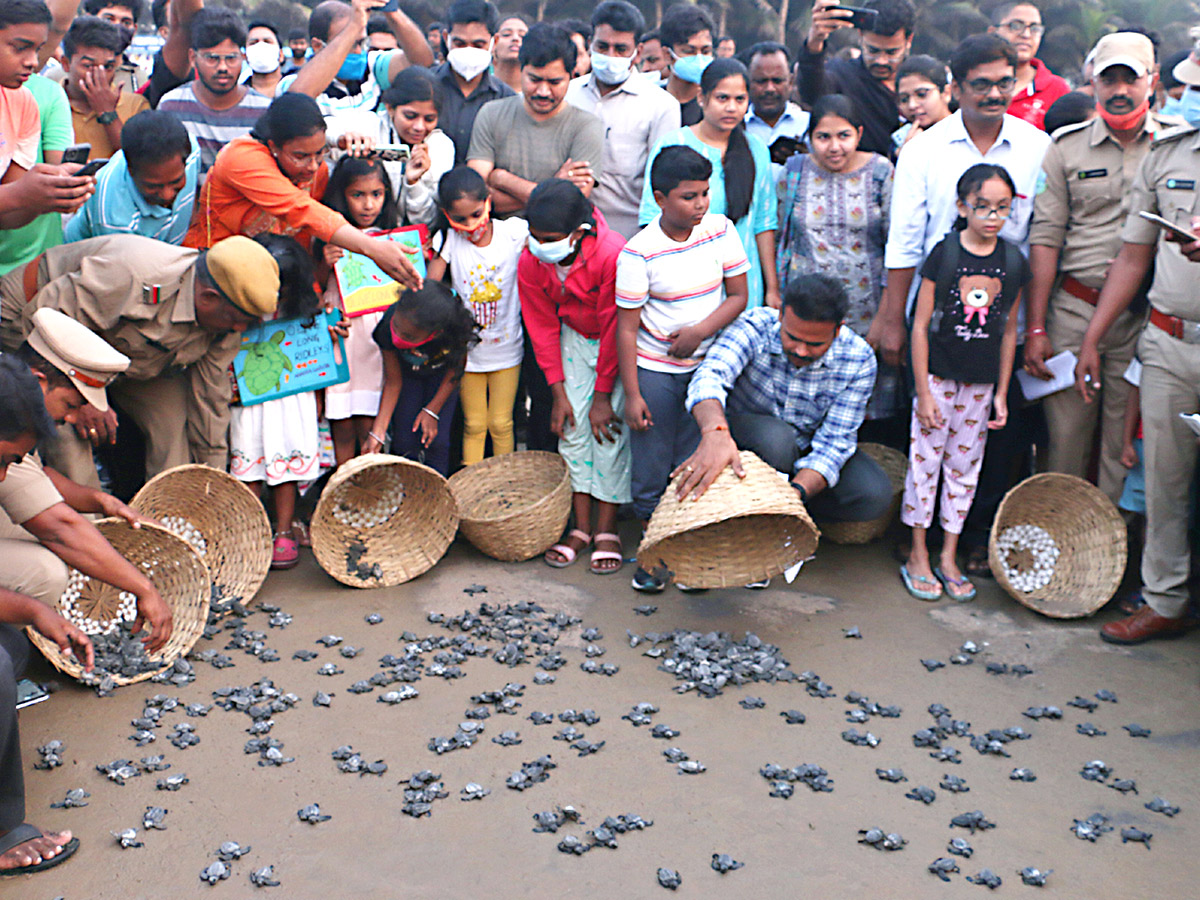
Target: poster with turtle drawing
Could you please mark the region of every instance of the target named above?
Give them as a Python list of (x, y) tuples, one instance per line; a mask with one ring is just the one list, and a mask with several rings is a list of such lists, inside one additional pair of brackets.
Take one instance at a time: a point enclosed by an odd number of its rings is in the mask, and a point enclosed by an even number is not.
[(341, 312), (318, 314), (314, 319), (269, 320), (249, 329), (243, 334), (242, 345), (233, 363), (233, 371), (240, 400), (243, 405), (253, 405), (284, 396), (313, 390), (349, 381), (349, 370), (342, 342), (335, 339), (328, 328), (341, 320)]
[[(335, 264), (334, 268), (345, 312), (348, 317), (356, 317), (372, 312), (384, 310), (397, 299), (397, 283), (371, 259), (361, 254), (345, 252)], [(397, 242), (423, 278), (427, 269), (422, 247), (427, 231), (424, 225), (401, 228), (372, 235), (373, 238)]]

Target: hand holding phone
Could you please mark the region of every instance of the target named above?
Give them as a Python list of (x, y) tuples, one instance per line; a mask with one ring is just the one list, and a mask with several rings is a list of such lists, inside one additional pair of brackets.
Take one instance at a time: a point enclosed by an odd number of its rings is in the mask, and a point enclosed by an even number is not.
[(410, 155), (410, 149), (408, 145), (402, 144), (380, 144), (365, 152), (366, 156), (378, 158), (384, 161), (391, 162), (403, 161), (408, 159)]
[(75, 173), (75, 177), (86, 177), (93, 176), (110, 161), (106, 158), (99, 159), (90, 161)]
[(1171, 222), (1164, 218), (1155, 214), (1145, 211), (1138, 211), (1140, 217), (1157, 225), (1176, 237), (1180, 241), (1184, 243), (1192, 243), (1200, 239), (1200, 235), (1195, 234), (1188, 230)]
[(63, 154), (62, 162), (66, 163), (81, 164), (86, 163), (90, 155), (91, 147), (90, 143), (80, 143), (71, 145), (64, 149)]
[(807, 147), (802, 140), (791, 136), (781, 135), (770, 145), (769, 150), (771, 162), (780, 165), (786, 164), (787, 160), (797, 153), (807, 153)]
[(873, 31), (878, 13), (875, 9), (842, 5), (836, 8), (841, 10), (850, 12), (849, 21), (851, 26), (861, 31)]

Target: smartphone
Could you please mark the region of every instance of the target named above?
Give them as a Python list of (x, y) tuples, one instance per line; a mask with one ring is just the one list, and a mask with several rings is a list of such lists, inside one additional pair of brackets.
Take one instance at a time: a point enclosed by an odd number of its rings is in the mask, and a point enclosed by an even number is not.
[(93, 176), (110, 161), (106, 157), (88, 162), (85, 166), (75, 173), (75, 177), (80, 177)]
[(17, 695), (16, 706), (18, 710), (49, 699), (49, 694), (43, 687), (28, 679), (21, 679), (17, 684)]
[(786, 163), (789, 158), (797, 153), (807, 153), (808, 149), (803, 140), (789, 136), (780, 136), (769, 146), (770, 158), (773, 163), (781, 165)]
[(388, 0), (382, 7), (377, 7), (375, 11), (385, 13), (399, 11), (399, 0)]
[(1177, 225), (1160, 216), (1144, 211), (1139, 211), (1139, 216), (1153, 223), (1179, 237), (1188, 243), (1192, 243), (1200, 238), (1195, 234), (1185, 228)]
[(369, 156), (392, 162), (407, 160), (410, 155), (410, 149), (408, 145), (380, 144), (367, 153)]
[(68, 146), (63, 152), (63, 156), (62, 163), (68, 163), (79, 164), (86, 163), (89, 157), (91, 149), (90, 143), (81, 143)]
[(873, 9), (841, 5), (835, 8), (843, 10), (850, 11), (852, 14), (849, 20), (852, 26), (861, 31), (873, 31), (878, 13), (878, 11)]

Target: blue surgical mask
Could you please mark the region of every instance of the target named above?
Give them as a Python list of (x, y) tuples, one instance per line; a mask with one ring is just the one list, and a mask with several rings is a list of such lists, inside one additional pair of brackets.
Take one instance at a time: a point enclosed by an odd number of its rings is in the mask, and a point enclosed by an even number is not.
[(1160, 115), (1165, 116), (1175, 116), (1177, 117), (1181, 115), (1181, 100), (1168, 96), (1159, 111)]
[(344, 82), (365, 80), (367, 72), (367, 54), (359, 52), (348, 54), (343, 62), (336, 75), (336, 79)]
[(558, 241), (544, 243), (537, 241), (531, 234), (528, 239), (528, 248), (533, 256), (543, 262), (550, 264), (559, 264), (574, 251), (570, 235)]
[(1190, 86), (1183, 94), (1179, 101), (1179, 106), (1175, 114), (1182, 116), (1190, 125), (1200, 127), (1200, 89)]
[(672, 67), (674, 74), (683, 81), (695, 84), (699, 84), (704, 71), (714, 58), (710, 55), (695, 54), (688, 56), (676, 57)]

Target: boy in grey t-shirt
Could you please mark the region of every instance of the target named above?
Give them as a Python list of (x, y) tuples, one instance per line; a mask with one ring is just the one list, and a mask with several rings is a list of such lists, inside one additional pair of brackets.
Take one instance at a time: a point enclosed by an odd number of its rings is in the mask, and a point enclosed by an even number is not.
[(492, 212), (502, 216), (522, 211), (533, 188), (540, 182), (557, 176), (571, 181), (589, 196), (600, 172), (604, 135), (600, 118), (567, 105), (565, 99), (576, 56), (576, 47), (562, 27), (538, 23), (525, 35), (520, 52), (523, 94), (486, 103), (476, 118), (467, 155), (469, 165), (483, 176), (492, 192)]

